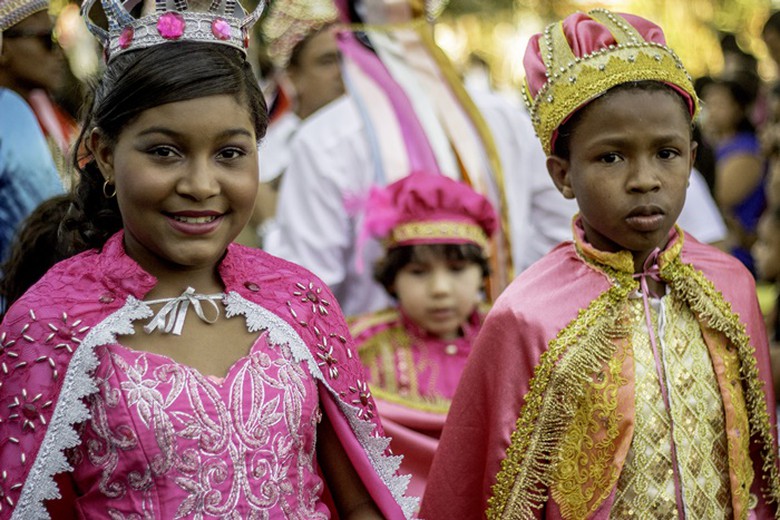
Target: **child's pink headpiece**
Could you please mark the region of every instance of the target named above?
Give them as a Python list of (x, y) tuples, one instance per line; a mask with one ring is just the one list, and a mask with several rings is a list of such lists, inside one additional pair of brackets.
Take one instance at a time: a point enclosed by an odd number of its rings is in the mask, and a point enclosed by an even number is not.
[(698, 100), (690, 77), (677, 55), (667, 47), (662, 29), (654, 23), (635, 15), (613, 13), (603, 9), (595, 9), (586, 13), (574, 13), (560, 22), (547, 26), (543, 33), (535, 35), (529, 41), (523, 61), (526, 74), (524, 96), (530, 111), (534, 127), (546, 153), (551, 155), (558, 129), (573, 113), (611, 88), (627, 82), (650, 80), (666, 83), (675, 89), (687, 100), (691, 117), (698, 111)]
[(373, 188), (370, 194), (365, 215), (364, 227), (366, 232), (373, 237), (383, 239), (387, 248), (405, 245), (436, 244), (460, 244), (473, 243), (485, 249), (490, 237), (497, 229), (498, 221), (495, 211), (488, 200), (465, 184), (439, 174), (413, 173), (383, 188)]

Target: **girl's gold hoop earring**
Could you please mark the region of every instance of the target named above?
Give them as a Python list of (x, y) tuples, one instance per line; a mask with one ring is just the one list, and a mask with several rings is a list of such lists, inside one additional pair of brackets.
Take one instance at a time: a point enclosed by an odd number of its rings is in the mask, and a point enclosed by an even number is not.
[[(103, 195), (108, 199), (112, 198), (116, 196), (116, 189), (115, 185), (110, 183), (109, 179), (106, 179), (103, 185), (102, 192), (103, 190)], [(109, 194), (109, 187), (111, 186), (112, 190)]]

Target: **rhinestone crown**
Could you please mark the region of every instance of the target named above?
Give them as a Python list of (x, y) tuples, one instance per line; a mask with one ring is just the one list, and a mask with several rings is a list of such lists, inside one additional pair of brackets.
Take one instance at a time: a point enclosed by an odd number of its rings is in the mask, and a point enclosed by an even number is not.
[(192, 11), (187, 0), (155, 0), (155, 13), (137, 18), (129, 13), (141, 0), (100, 0), (109, 23), (108, 31), (94, 24), (89, 17), (89, 13), (96, 0), (85, 0), (82, 6), (82, 15), (89, 29), (101, 42), (106, 51), (108, 62), (127, 51), (145, 48), (164, 43), (176, 41), (195, 41), (228, 45), (245, 53), (249, 43), (249, 31), (262, 14), (265, 6), (265, 0), (260, 0), (257, 6), (251, 13), (247, 13), (236, 0), (212, 0), (207, 11)]

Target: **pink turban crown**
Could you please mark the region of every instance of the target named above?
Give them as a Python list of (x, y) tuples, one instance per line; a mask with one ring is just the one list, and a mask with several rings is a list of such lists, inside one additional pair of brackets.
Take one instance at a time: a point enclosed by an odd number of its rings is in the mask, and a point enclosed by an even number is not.
[(543, 33), (535, 35), (529, 41), (523, 61), (526, 74), (524, 93), (536, 132), (547, 154), (551, 154), (558, 127), (576, 111), (611, 88), (623, 83), (649, 80), (667, 83), (686, 99), (692, 118), (698, 109), (698, 100), (690, 77), (676, 54), (667, 47), (662, 29), (655, 23), (635, 15), (613, 13), (603, 9), (595, 9), (587, 13), (574, 13), (560, 22), (549, 25)]

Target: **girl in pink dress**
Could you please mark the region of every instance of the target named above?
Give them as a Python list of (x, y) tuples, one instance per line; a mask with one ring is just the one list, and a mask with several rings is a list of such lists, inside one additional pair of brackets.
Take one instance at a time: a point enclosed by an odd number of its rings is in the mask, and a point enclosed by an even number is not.
[(396, 307), (356, 317), (350, 322), (350, 329), (358, 346), (360, 357), (367, 369), (367, 377), (377, 400), (378, 412), (390, 437), (393, 451), (404, 456), (402, 470), (412, 475), (411, 494), (421, 495), (451, 400), (486, 312), (486, 306), (481, 305), (483, 284), (488, 274), (487, 247), (489, 238), (497, 227), (497, 217), (489, 202), (466, 185), (438, 174), (414, 173), (382, 189), (374, 189), (369, 200), (365, 223), (367, 232), (383, 240), (386, 247), (385, 256), (375, 265), (374, 276), (399, 303)]
[(417, 500), (403, 496), (409, 478), (397, 475), (400, 458), (390, 454), (365, 377), (340, 309), (327, 288), (309, 271), (264, 253), (231, 243), (251, 215), (258, 183), (257, 145), (267, 126), (266, 107), (245, 55), (244, 36), (260, 12), (246, 16), (236, 4), (213, 6), (214, 12), (170, 11), (162, 1), (155, 13), (136, 20), (119, 3), (106, 1), (110, 32), (91, 26), (106, 45), (108, 65), (91, 102), (80, 140), (90, 153), (74, 161), (81, 177), (65, 227), (74, 256), (57, 264), (10, 308), (0, 328), (0, 518), (229, 519), (270, 518), (405, 518), (415, 510)]

